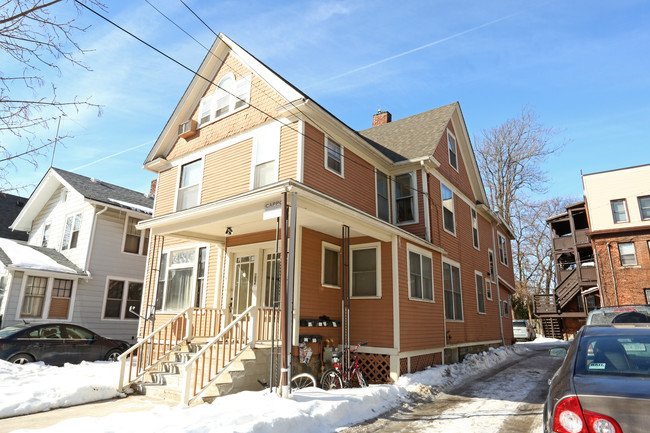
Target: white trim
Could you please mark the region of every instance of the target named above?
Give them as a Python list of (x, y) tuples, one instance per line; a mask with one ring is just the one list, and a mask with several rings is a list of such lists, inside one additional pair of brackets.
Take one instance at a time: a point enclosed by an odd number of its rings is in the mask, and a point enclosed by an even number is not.
[[(242, 77), (237, 81), (233, 72), (228, 72), (222, 76), (216, 85), (214, 91), (208, 95), (205, 95), (200, 98), (197, 110), (198, 118), (197, 129), (204, 127), (242, 110), (250, 106), (251, 95), (252, 91), (252, 73)], [(239, 100), (237, 96), (237, 89), (239, 85), (247, 80), (248, 92), (245, 98), (247, 102), (240, 107), (234, 108)], [(216, 104), (219, 96), (228, 96), (228, 111), (216, 117)], [(210, 103), (209, 114), (210, 119), (205, 122), (201, 123), (201, 109), (204, 103)], [(228, 91), (222, 90), (222, 83), (227, 79), (231, 79), (233, 83), (231, 88)]]
[[(375, 203), (375, 216), (379, 219), (388, 223), (391, 223), (392, 217), (392, 212), (391, 205), (392, 203), (391, 190), (390, 186), (391, 184), (390, 176), (382, 171), (375, 167), (374, 172), (374, 181)], [(387, 204), (388, 222), (379, 217), (379, 212), (378, 187), (378, 173), (380, 173), (385, 177), (386, 181), (386, 198)]]
[[(499, 262), (505, 266), (509, 266), (508, 259), (508, 249), (507, 240), (505, 236), (497, 229), (497, 244), (498, 250)], [(503, 260), (502, 257), (501, 250), (502, 242), (501, 244), (501, 239), (503, 239)]]
[[(49, 321), (56, 320), (71, 321), (73, 316), (74, 306), (79, 276), (76, 275), (66, 278), (67, 275), (56, 275), (33, 272), (23, 271), (21, 286), (15, 316), (16, 321), (30, 320), (31, 321)], [(47, 281), (45, 295), (44, 293), (43, 308), (40, 317), (22, 317), (21, 314), (24, 298), (26, 286), (29, 277), (45, 278)], [(72, 281), (72, 286), (67, 318), (63, 319), (57, 318), (49, 318), (49, 310), (51, 303), (54, 279), (67, 280)], [(5, 293), (5, 299), (9, 294), (8, 287)]]
[[(478, 217), (478, 213), (476, 209), (472, 206), (470, 206), (470, 216), (472, 227), (471, 226), (472, 234), (472, 244), (474, 248), (478, 251), (480, 251), (480, 234)], [(474, 223), (476, 223), (476, 241), (478, 245), (474, 244)]]
[(429, 242), (431, 241), (431, 227), (430, 208), (430, 204), (428, 200), (430, 196), (429, 195), (428, 180), (426, 170), (421, 170), (422, 176), (422, 184), (423, 192), (422, 196), (423, 202), (424, 220), (425, 230), (425, 240)]
[[(372, 243), (358, 244), (350, 246), (350, 260), (349, 269), (350, 293), (351, 293), (350, 297), (354, 299), (380, 299), (382, 296), (381, 271), (381, 242), (374, 242)], [(354, 289), (353, 285), (354, 255), (354, 251), (357, 250), (372, 249), (373, 247), (376, 251), (376, 291), (374, 296), (355, 296), (353, 293)]]
[[(487, 297), (486, 296), (486, 292), (485, 288), (486, 282), (485, 278), (482, 272), (475, 270), (474, 273), (474, 282), (476, 294), (477, 306), (477, 313), (483, 315), (487, 314), (487, 306), (486, 301)], [(482, 287), (484, 311), (481, 312), (479, 308), (479, 299), (478, 288), (476, 284), (476, 276), (480, 276), (482, 281), (483, 287)]]
[(204, 155), (197, 156), (199, 155), (192, 154), (193, 158), (187, 158), (190, 159), (186, 162), (182, 162), (178, 167), (174, 201), (174, 212), (178, 212), (187, 209), (179, 209), (179, 200), (180, 184), (184, 165), (185, 166), (198, 161), (200, 162), (200, 173), (201, 171), (200, 179), (198, 185), (198, 205), (188, 208), (189, 209), (200, 206), (202, 197), (202, 186), (204, 175), (205, 164)]
[[(167, 314), (179, 311), (175, 310), (166, 310), (165, 300), (168, 288), (168, 274), (172, 267), (170, 263), (172, 253), (185, 250), (194, 250), (194, 260), (191, 265), (192, 269), (192, 274), (190, 286), (190, 306), (194, 305), (195, 301), (197, 274), (197, 267), (199, 255), (199, 249), (206, 246), (206, 293), (208, 289), (207, 278), (209, 271), (209, 256), (210, 244), (203, 242), (186, 245), (179, 245), (168, 248), (164, 248), (157, 256), (158, 266), (160, 266), (160, 260), (163, 254), (167, 254), (165, 268), (164, 283), (160, 313)], [(153, 305), (157, 303), (158, 284), (160, 281), (160, 276), (155, 282)], [(187, 268), (190, 266), (177, 266), (180, 268)]]
[(297, 170), (296, 170), (298, 182), (304, 182), (304, 161), (305, 129), (305, 123), (303, 119), (298, 119), (298, 128), (297, 161)]
[[(344, 163), (345, 159), (344, 150), (344, 146), (337, 141), (331, 138), (327, 135), (325, 135), (324, 152), (324, 168), (328, 171), (337, 175), (342, 178), (344, 178)], [(341, 167), (340, 172), (338, 172), (328, 166), (328, 145), (331, 141), (333, 143), (338, 146), (339, 146), (340, 152), (339, 151), (340, 163)]]
[[(454, 199), (455, 195), (453, 189), (449, 188), (446, 183), (440, 182), (441, 204), (442, 216), (441, 220), (443, 229), (446, 233), (450, 234), (455, 237), (457, 232), (457, 224), (455, 216), (456, 216), (455, 203)], [(444, 210), (446, 209), (445, 205), (444, 192), (443, 187), (450, 191), (452, 195), (451, 200), (451, 211), (453, 218), (454, 231), (453, 232), (447, 229), (445, 226)]]
[(402, 240), (397, 235), (393, 235), (391, 240), (392, 254), (391, 262), (392, 266), (392, 281), (393, 297), (392, 301), (393, 307), (393, 343), (394, 347), (398, 352), (401, 344), (400, 335), (400, 315), (399, 292), (399, 251), (398, 240)]
[[(441, 258), (442, 264), (441, 268), (442, 272), (443, 289), (443, 316), (445, 321), (452, 322), (463, 323), (465, 317), (463, 305), (463, 297), (462, 274), (462, 269), (460, 263), (448, 258), (443, 256)], [(459, 276), (460, 294), (461, 298), (460, 303), (462, 310), (462, 319), (448, 319), (446, 316), (445, 294), (444, 279), (444, 265), (445, 263), (451, 266), (458, 268), (459, 272)], [(453, 282), (452, 280), (452, 296), (453, 294)], [(455, 315), (455, 307), (454, 309), (454, 317)]]
[[(131, 318), (126, 318), (127, 311), (126, 308), (128, 297), (129, 283), (137, 283), (142, 284), (142, 293), (144, 294), (145, 287), (143, 280), (133, 279), (125, 277), (106, 275), (105, 286), (103, 294), (103, 301), (100, 316), (100, 321), (117, 322), (130, 322), (134, 323), (138, 321), (139, 317)], [(121, 303), (120, 314), (120, 318), (109, 317), (105, 317), (105, 311), (109, 286), (109, 281), (120, 281), (124, 283), (124, 286)], [(142, 297), (140, 301), (142, 309)], [(139, 310), (137, 314), (141, 314)], [(157, 289), (157, 284), (155, 286)]]
[(444, 347), (447, 349), (457, 348), (464, 347), (468, 347), (484, 345), (497, 344), (502, 344), (502, 340), (489, 340), (487, 341), (474, 342), (470, 342), (451, 344)]
[(133, 216), (126, 214), (125, 219), (122, 236), (121, 253), (126, 254), (132, 256), (148, 256), (143, 253), (146, 237), (145, 235), (146, 231), (149, 230), (149, 238), (151, 238), (151, 234), (150, 229), (146, 229), (141, 230), (136, 228), (140, 233), (140, 237), (138, 245), (138, 252), (134, 253), (125, 251), (126, 238), (127, 234), (128, 226), (128, 222), (130, 218), (137, 220), (136, 227), (139, 222), (147, 218), (137, 218)]
[[(433, 256), (432, 252), (424, 249), (412, 244), (407, 243), (406, 249), (407, 275), (408, 300), (430, 303), (435, 303), (434, 271), (433, 268)], [(425, 257), (429, 259), (431, 263), (431, 291), (432, 299), (424, 299), (424, 286), (422, 286), (422, 298), (411, 297), (411, 282), (410, 259), (410, 253), (412, 252), (420, 256), (420, 261), (422, 266), (422, 257)]]
[[(459, 156), (458, 141), (453, 133), (447, 128), (446, 130), (447, 134), (447, 145), (448, 161), (450, 166), (457, 172), (459, 172)], [(456, 166), (452, 165), (451, 162), (451, 152), (449, 149), (449, 137), (453, 138), (454, 142), (455, 152), (456, 162)]]
[[(321, 286), (329, 288), (341, 289), (341, 278), (342, 274), (341, 269), (341, 262), (340, 264), (341, 257), (340, 255), (341, 247), (337, 245), (325, 241), (321, 241)], [(325, 250), (327, 249), (337, 252), (337, 281), (340, 283), (337, 285), (325, 284)]]
[[(59, 245), (59, 251), (62, 251), (74, 249), (78, 247), (79, 239), (82, 228), (83, 220), (83, 211), (77, 211), (65, 214), (63, 219), (64, 223), (62, 232), (61, 233), (61, 240)], [(71, 246), (74, 230), (75, 221), (78, 214), (80, 217), (80, 222), (77, 237), (76, 243), (74, 247)], [(70, 236), (67, 246), (64, 245), (65, 235), (67, 224), (67, 220), (72, 217)]]

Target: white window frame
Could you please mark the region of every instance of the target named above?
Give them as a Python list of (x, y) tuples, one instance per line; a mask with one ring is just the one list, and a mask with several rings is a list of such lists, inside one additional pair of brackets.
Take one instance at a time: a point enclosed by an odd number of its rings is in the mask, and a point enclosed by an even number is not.
[[(127, 308), (129, 285), (130, 283), (141, 284), (142, 286), (142, 293), (144, 293), (145, 289), (143, 280), (114, 276), (110, 275), (106, 277), (105, 288), (103, 296), (103, 301), (101, 313), (101, 321), (135, 321), (139, 320), (139, 316), (131, 317), (126, 317), (128, 312)], [(120, 317), (105, 317), (108, 292), (110, 285), (110, 281), (118, 281), (124, 283), (124, 289), (122, 295), (120, 311)], [(142, 308), (142, 297), (140, 300), (140, 305)], [(139, 310), (136, 314), (140, 314)]]
[[(279, 175), (279, 162), (281, 131), (281, 124), (275, 122), (258, 130), (253, 138), (253, 152), (251, 162), (250, 189), (260, 188), (264, 186), (272, 184), (278, 181)], [(257, 167), (261, 165), (270, 163), (273, 162), (273, 176), (271, 182), (256, 186), (257, 180)], [(276, 147), (270, 150), (269, 155), (265, 158), (260, 153), (259, 146), (270, 143)], [(270, 157), (272, 153), (273, 158)]]
[[(447, 130), (448, 152), (449, 164), (455, 171), (459, 171), (458, 151), (458, 147), (456, 137), (450, 132), (452, 131)], [(455, 166), (452, 162), (452, 153), (455, 160)], [(453, 153), (452, 150), (452, 139), (453, 141)]]
[[(83, 217), (82, 212), (76, 212), (66, 216), (62, 235), (61, 242), (61, 250), (65, 250), (77, 248), (79, 241), (79, 237), (81, 230)], [(72, 245), (75, 231), (75, 222), (77, 221), (77, 217), (79, 217), (79, 228), (76, 230), (77, 236), (75, 240), (74, 246)], [(70, 233), (69, 239), (66, 244), (66, 235), (68, 220), (71, 220)]]
[(488, 272), (490, 277), (490, 281), (495, 282), (496, 282), (496, 264), (494, 252), (492, 249), (488, 249)]
[[(351, 298), (358, 299), (380, 299), (382, 295), (381, 268), (381, 243), (377, 242), (373, 243), (350, 245), (350, 257), (349, 272), (350, 292)], [(354, 295), (354, 251), (357, 250), (374, 249), (376, 250), (376, 270), (376, 294), (368, 296), (367, 295), (359, 296)]]
[(52, 223), (48, 222), (44, 224), (41, 242), (41, 246), (44, 247), (48, 247), (49, 241), (50, 243), (51, 233), (51, 224)]
[[(476, 293), (477, 303), (477, 310), (478, 314), (486, 314), (486, 298), (487, 300), (486, 291), (486, 280), (484, 277), (482, 272), (475, 270), (474, 275)], [(479, 288), (478, 284), (477, 277), (480, 277), (483, 285), (481, 288), (481, 292), (479, 295)], [(480, 298), (481, 294), (483, 297), (483, 311), (480, 310)]]
[[(344, 152), (344, 146), (337, 141), (327, 136), (325, 137), (324, 156), (324, 165), (325, 169), (343, 178), (344, 178), (344, 159), (345, 161)], [(330, 144), (332, 144), (339, 147), (339, 152), (340, 171), (338, 171), (333, 168), (329, 166), (329, 158)], [(336, 149), (333, 148), (332, 151), (336, 153)]]
[[(619, 242), (618, 245), (619, 253), (619, 257), (621, 265), (622, 266), (637, 266), (638, 262), (636, 252), (636, 248), (634, 242)], [(622, 245), (626, 247), (631, 246), (632, 252), (632, 254), (628, 253), (625, 254), (625, 256), (633, 256), (634, 262), (632, 263), (624, 263), (624, 258), (623, 260), (624, 255), (622, 249), (621, 250)]]
[[(462, 279), (462, 271), (460, 263), (447, 259), (443, 258), (442, 263), (442, 270), (443, 292), (443, 313), (446, 321), (455, 322), (464, 322), (463, 294)], [(456, 318), (456, 308), (455, 300), (453, 306), (454, 318), (448, 318), (447, 316), (446, 307), (445, 290), (444, 282), (445, 282), (444, 274), (445, 270), (445, 265), (452, 267), (458, 268), (459, 286), (460, 299), (461, 311), (461, 319)], [(453, 279), (451, 283), (452, 285), (452, 300), (453, 298)], [(451, 275), (453, 276), (453, 272)]]
[[(35, 273), (25, 273), (22, 279), (19, 302), (15, 314), (15, 320), (20, 321), (24, 319), (35, 321), (51, 320), (68, 321), (72, 320), (73, 313), (78, 281), (76, 278), (55, 277), (37, 272)], [(45, 292), (43, 306), (40, 317), (22, 317), (21, 313), (24, 301), (25, 291), (29, 277), (35, 277), (47, 279), (46, 291)], [(49, 311), (51, 303), (54, 281), (56, 279), (72, 280), (72, 288), (67, 318), (63, 319), (59, 318), (53, 319), (49, 319)]]
[(136, 230), (139, 232), (138, 251), (134, 253), (134, 252), (125, 251), (127, 235), (129, 219), (133, 219), (137, 221), (136, 224), (146, 218), (138, 218), (128, 215), (126, 215), (123, 232), (122, 243), (121, 249), (122, 253), (133, 255), (147, 255), (147, 242), (150, 237), (150, 229), (142, 230)]
[[(181, 211), (186, 209), (190, 209), (201, 205), (202, 188), (202, 184), (204, 175), (204, 157), (199, 157), (201, 158), (187, 160), (180, 163), (178, 167), (176, 186), (175, 211)], [(197, 162), (199, 163), (200, 178), (198, 184), (194, 184), (187, 186), (181, 188), (181, 183), (183, 172), (184, 167)], [(181, 208), (180, 205), (181, 194), (186, 190), (193, 186), (197, 186), (198, 196), (197, 205), (186, 208)]]
[[(393, 220), (397, 226), (404, 225), (416, 224), (419, 220), (418, 197), (416, 193), (417, 185), (416, 172), (412, 171), (410, 172), (400, 173), (393, 176), (392, 200), (393, 208)], [(409, 187), (411, 192), (410, 198), (413, 216), (413, 220), (398, 221), (398, 214), (399, 210), (397, 204), (398, 199), (402, 199), (402, 197), (397, 197), (398, 188), (397, 185), (397, 178), (404, 175), (409, 175), (410, 183)], [(406, 199), (405, 195), (404, 199)]]
[[(614, 224), (628, 223), (630, 221), (629, 216), (629, 214), (627, 206), (627, 201), (624, 197), (623, 199), (618, 199), (610, 200), (610, 207), (612, 212), (612, 216)], [(624, 216), (624, 220), (617, 221), (617, 217), (618, 216), (615, 216), (620, 214), (616, 212), (614, 208), (614, 204), (620, 202), (624, 203), (623, 204)]]
[(510, 311), (509, 305), (509, 301), (505, 300), (503, 300), (502, 303), (502, 307), (501, 311), (502, 317), (504, 317), (508, 318), (509, 316), (509, 309)]
[[(442, 217), (443, 230), (451, 235), (456, 236), (456, 228), (457, 226), (455, 218), (455, 206), (454, 191), (445, 184), (446, 183), (440, 182), (441, 187), (440, 192), (441, 190)], [(453, 231), (448, 230), (445, 223), (445, 209), (452, 213), (453, 221)], [(446, 202), (451, 205), (449, 206), (446, 205), (444, 197), (444, 190), (447, 189), (451, 194), (451, 200)]]
[[(431, 252), (413, 245), (409, 244), (407, 246), (407, 254), (406, 258), (407, 262), (408, 288), (408, 299), (414, 301), (435, 303), (435, 295), (433, 263), (433, 256)], [(410, 255), (415, 254), (419, 256), (420, 262), (420, 275), (419, 275), (422, 293), (420, 298), (412, 296), (411, 277), (411, 264)], [(423, 259), (428, 259), (431, 265), (431, 299), (424, 298), (424, 278), (422, 270), (423, 270)]]
[(505, 236), (498, 232), (497, 235), (498, 239), (499, 259), (500, 263), (504, 265), (504, 266), (508, 266), (508, 254), (507, 241), (505, 237)]
[[(252, 73), (237, 80), (232, 72), (229, 72), (220, 79), (213, 93), (202, 98), (199, 105), (198, 114), (198, 126), (201, 127), (221, 119), (245, 108), (250, 105), (252, 77)], [(227, 98), (227, 104), (228, 110), (217, 116), (216, 114), (217, 104), (218, 100)], [(223, 83), (228, 79), (232, 80), (232, 85), (230, 89), (223, 90)], [(207, 110), (208, 116), (201, 116)], [(244, 101), (242, 105), (237, 106), (242, 100)], [(205, 121), (201, 121), (204, 117), (208, 117)], [(238, 97), (243, 94), (243, 98)]]
[[(638, 197), (638, 202), (640, 217), (642, 221), (645, 221), (650, 220), (650, 196), (640, 196), (642, 197)], [(646, 210), (647, 211), (645, 217), (644, 214), (644, 210)]]
[(644, 291), (646, 302), (646, 304), (650, 304), (650, 288), (645, 288)]
[[(391, 217), (391, 199), (390, 178), (387, 174), (377, 169), (375, 171), (375, 186), (376, 208), (376, 214), (377, 218), (390, 223)], [(386, 182), (386, 198), (385, 196), (386, 204), (386, 213), (387, 219), (380, 218), (380, 212), (379, 197), (385, 198), (379, 194), (379, 181), (380, 175), (384, 177)]]
[(480, 235), (479, 228), (478, 215), (477, 210), (470, 206), (470, 211), (472, 222), (472, 240), (474, 248), (480, 251)]
[[(162, 267), (160, 260), (163, 254), (166, 254), (164, 268), (165, 272), (162, 279), (159, 272), (156, 282), (154, 305), (158, 304), (158, 288), (160, 283), (162, 283), (162, 287), (160, 307), (157, 311), (165, 313), (172, 312), (177, 313), (179, 310), (167, 310), (166, 301), (169, 282), (169, 274), (170, 270), (177, 269), (190, 268), (186, 264), (174, 265), (170, 263), (173, 254), (181, 251), (190, 250), (194, 250), (194, 258), (191, 265), (192, 269), (192, 274), (190, 278), (190, 285), (189, 289), (190, 295), (190, 301), (188, 307), (195, 305), (196, 300), (195, 298), (196, 292), (199, 252), (200, 248), (206, 247), (206, 256), (205, 269), (208, 273), (210, 262), (210, 249), (208, 244), (201, 243), (201, 244), (179, 246), (174, 248), (164, 249), (158, 257), (158, 265), (160, 270)], [(205, 292), (207, 292), (208, 285), (206, 280)], [(206, 293), (201, 294), (205, 300)]]
[[(321, 247), (321, 286), (324, 287), (339, 289), (341, 288), (341, 264), (340, 262), (341, 258), (340, 254), (341, 248), (340, 246), (323, 241)], [(325, 254), (326, 250), (335, 251), (337, 255), (337, 262), (336, 267), (337, 275), (336, 279), (338, 283), (335, 285), (326, 283), (325, 280)]]

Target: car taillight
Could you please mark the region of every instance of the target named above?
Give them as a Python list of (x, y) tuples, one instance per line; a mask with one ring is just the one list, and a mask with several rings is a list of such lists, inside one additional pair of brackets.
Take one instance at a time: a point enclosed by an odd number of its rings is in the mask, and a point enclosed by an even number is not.
[(577, 397), (570, 397), (561, 401), (557, 406), (555, 410), (553, 422), (553, 431), (557, 433), (623, 433), (619, 425), (613, 418), (593, 412), (587, 411), (583, 411)]
[(528, 328), (525, 330), (528, 332), (530, 332), (530, 329)]

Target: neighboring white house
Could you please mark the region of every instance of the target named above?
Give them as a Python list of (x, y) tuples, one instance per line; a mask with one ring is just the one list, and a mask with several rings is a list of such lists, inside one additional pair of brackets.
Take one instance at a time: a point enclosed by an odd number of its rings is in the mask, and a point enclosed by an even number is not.
[(0, 240), (0, 289), (4, 289), (4, 295), (0, 301), (0, 312), (3, 327), (17, 323), (45, 321), (65, 321), (85, 326), (106, 337), (123, 339), (134, 344), (137, 339), (138, 317), (128, 311), (131, 306), (140, 311), (149, 239), (148, 231), (136, 230), (136, 223), (151, 216), (153, 205), (152, 196), (55, 168), (50, 168), (10, 227), (14, 230), (29, 231), (28, 245), (22, 245), (10, 240)]

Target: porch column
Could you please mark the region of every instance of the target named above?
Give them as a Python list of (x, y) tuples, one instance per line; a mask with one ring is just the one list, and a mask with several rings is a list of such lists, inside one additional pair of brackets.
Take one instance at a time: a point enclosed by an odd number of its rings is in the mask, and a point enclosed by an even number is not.
[(287, 192), (283, 192), (281, 203), (281, 231), (280, 235), (281, 253), (280, 261), (281, 265), (281, 289), (280, 293), (281, 299), (280, 317), (281, 329), (281, 358), (280, 381), (280, 389), (284, 398), (288, 397), (289, 393), (288, 366), (288, 355), (290, 355), (289, 345), (291, 344), (288, 337), (287, 315), (289, 302), (287, 294), (287, 261), (286, 257), (287, 247), (287, 221), (288, 217), (287, 208)]

